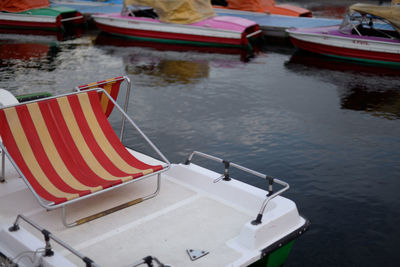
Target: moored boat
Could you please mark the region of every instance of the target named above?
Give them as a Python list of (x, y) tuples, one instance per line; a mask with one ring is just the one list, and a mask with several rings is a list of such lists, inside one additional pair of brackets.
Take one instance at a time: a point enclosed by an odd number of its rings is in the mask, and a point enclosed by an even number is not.
[[(299, 214), (295, 203), (281, 195), (290, 188), (286, 182), (205, 153), (192, 152), (184, 163), (173, 165), (143, 133), (115, 100), (123, 82), (129, 90), (131, 82), (125, 77), (118, 77), (76, 87), (77, 92), (19, 104), (6, 90), (0, 90), (0, 111), (2, 162), (0, 182), (0, 263), (22, 266), (80, 266), (82, 262), (88, 266), (138, 266), (142, 264), (164, 266), (160, 262), (177, 266), (248, 266), (261, 260), (266, 266), (282, 266), (293, 245), (293, 241), (308, 229), (310, 223)], [(122, 133), (118, 138), (107, 120), (111, 112), (120, 112), (128, 125), (135, 129), (154, 153), (153, 157), (125, 147), (122, 143)], [(231, 178), (230, 171), (233, 167), (265, 180), (267, 190), (260, 189)], [(221, 163), (222, 175), (194, 163), (199, 158)], [(65, 212), (68, 207), (68, 220)]]
[(216, 8), (224, 8), (238, 10), (265, 13), (277, 15), (281, 15), (299, 17), (311, 17), (313, 13), (309, 10), (298, 6), (287, 4), (281, 4), (277, 5), (274, 0), (214, 0), (212, 2)]
[(394, 4), (390, 6), (380, 6), (365, 4), (355, 4), (349, 7), (349, 11), (345, 17), (341, 25), (325, 27), (290, 29), (287, 31), (293, 44), (298, 48), (319, 54), (364, 62), (400, 65), (400, 25), (399, 21), (400, 13), (400, 6)]
[(81, 24), (85, 22), (83, 15), (74, 9), (60, 6), (55, 7), (51, 7), (48, 0), (35, 0), (31, 1), (25, 0), (12, 0), (10, 1), (3, 1), (0, 4), (0, 29), (45, 30), (56, 31), (60, 31), (64, 30), (66, 25), (74, 25)]
[[(167, 5), (162, 1), (145, 1), (125, 0), (123, 9), (121, 14), (114, 13), (108, 14), (92, 15), (97, 26), (103, 31), (108, 33), (142, 41), (209, 46), (230, 47), (248, 47), (250, 39), (261, 37), (262, 33), (258, 26), (255, 22), (241, 18), (225, 16), (216, 16), (209, 2), (202, 0), (187, 0), (175, 1), (175, 5)], [(142, 5), (147, 3), (152, 8), (137, 8), (133, 11), (127, 7), (133, 5)]]

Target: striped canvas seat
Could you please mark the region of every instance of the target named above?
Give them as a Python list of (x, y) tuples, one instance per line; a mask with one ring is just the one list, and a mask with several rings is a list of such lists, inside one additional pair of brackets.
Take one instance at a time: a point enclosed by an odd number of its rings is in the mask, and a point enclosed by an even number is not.
[[(121, 83), (127, 79), (126, 77), (120, 76), (121, 77), (117, 77), (109, 79), (78, 86), (77, 88), (76, 86), (77, 91), (81, 91), (90, 89), (95, 88), (102, 88), (115, 100), (117, 99), (120, 89)], [(100, 92), (99, 95), (100, 100), (103, 111), (105, 113), (106, 117), (109, 117), (114, 107), (113, 103), (110, 101), (106, 95)]]
[(2, 141), (10, 155), (35, 193), (43, 199), (47, 200), (52, 205), (66, 204), (70, 201), (112, 187), (128, 182), (163, 169), (161, 165), (149, 165), (135, 158), (122, 144), (109, 123), (104, 113), (99, 98), (99, 94), (96, 90), (92, 90), (6, 108), (0, 110), (0, 133)]

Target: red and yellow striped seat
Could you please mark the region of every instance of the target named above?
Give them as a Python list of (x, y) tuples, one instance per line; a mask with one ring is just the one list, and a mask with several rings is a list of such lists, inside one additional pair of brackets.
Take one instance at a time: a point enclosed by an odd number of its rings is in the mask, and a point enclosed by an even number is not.
[(0, 134), (3, 142), (10, 155), (34, 191), (42, 198), (57, 205), (137, 178), (164, 169), (161, 165), (148, 165), (135, 158), (121, 143), (108, 121), (103, 111), (97, 91), (84, 91), (79, 93), (39, 101), (6, 108), (0, 110)]
[[(121, 84), (125, 79), (126, 78), (121, 76), (119, 77), (113, 78), (101, 81), (79, 86), (76, 88), (80, 91), (86, 90), (94, 88), (101, 88), (105, 90), (114, 100), (116, 100), (118, 96)], [(114, 104), (110, 101), (106, 95), (101, 92), (100, 91), (99, 96), (100, 100), (103, 111), (105, 113), (106, 117), (109, 117), (114, 107)]]

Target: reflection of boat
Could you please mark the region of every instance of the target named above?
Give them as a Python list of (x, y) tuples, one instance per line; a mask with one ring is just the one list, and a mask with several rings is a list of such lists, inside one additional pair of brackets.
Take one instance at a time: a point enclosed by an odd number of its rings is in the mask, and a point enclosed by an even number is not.
[(31, 60), (35, 58), (42, 58), (47, 56), (50, 50), (50, 45), (45, 43), (18, 43), (14, 41), (0, 40), (0, 60), (18, 59), (23, 60)]
[[(46, 69), (50, 71), (56, 68), (57, 64), (54, 60), (57, 54), (60, 50), (56, 43), (47, 40), (39, 41), (33, 41), (32, 39), (23, 41), (8, 38), (6, 39), (0, 40), (0, 66), (5, 66), (16, 71), (21, 71), (22, 68), (27, 68), (31, 69), (36, 68), (41, 70)], [(8, 35), (7, 36), (17, 37), (20, 35)]]
[(212, 0), (212, 2), (215, 6), (220, 8), (224, 7), (230, 9), (241, 10), (246, 11), (266, 13), (278, 15), (294, 16), (301, 17), (311, 17), (312, 15), (311, 11), (300, 7), (288, 4), (284, 4), (276, 5), (275, 0)]
[(83, 32), (85, 31), (84, 27), (67, 27), (62, 31), (55, 31), (26, 29), (8, 28), (1, 28), (0, 26), (0, 34), (14, 34), (19, 36), (26, 35), (24, 36), (31, 35), (36, 35), (45, 36), (54, 40), (55, 41), (60, 41), (78, 38), (78, 37), (82, 36)]
[(341, 95), (341, 107), (344, 109), (348, 109), (361, 111), (365, 111), (375, 116), (382, 117), (388, 119), (400, 119), (400, 90), (380, 90), (376, 88), (369, 88), (364, 85), (360, 85), (354, 84), (353, 87)]
[(176, 51), (180, 52), (191, 51), (208, 53), (229, 54), (235, 54), (240, 55), (240, 61), (247, 61), (253, 54), (257, 52), (259, 47), (254, 43), (251, 51), (247, 49), (242, 49), (238, 47), (217, 47), (201, 46), (181, 44), (171, 43), (154, 43), (145, 41), (135, 40), (117, 36), (105, 33), (101, 33), (96, 37), (95, 44), (100, 45), (114, 46), (127, 47), (146, 47), (161, 51)]
[(175, 83), (186, 84), (195, 83), (209, 76), (210, 68), (208, 61), (191, 61), (179, 59), (178, 58), (170, 59), (159, 58), (158, 61), (155, 57), (147, 58), (136, 54), (132, 54), (123, 58), (126, 73), (131, 74), (144, 74), (155, 77), (158, 77), (167, 83)]
[(400, 6), (396, 5), (388, 6), (379, 6), (363, 4), (356, 4), (349, 7), (349, 12), (340, 26), (323, 27), (296, 29), (287, 30), (293, 44), (301, 49), (325, 55), (372, 63), (400, 64), (400, 19)]
[(84, 18), (80, 13), (73, 9), (61, 6), (57, 7), (51, 7), (48, 0), (10, 0), (0, 2), (0, 28), (25, 29), (48, 30), (53, 31), (64, 30), (67, 25), (75, 25), (84, 23)]
[[(52, 71), (59, 65), (56, 59), (60, 49), (59, 43), (54, 35), (47, 36), (12, 34), (2, 34), (0, 41), (0, 66), (7, 66), (12, 71), (18, 72), (22, 69), (35, 69)], [(22, 91), (17, 93), (23, 93)]]
[(374, 77), (386, 77), (390, 80), (397, 78), (400, 74), (400, 70), (397, 68), (364, 64), (335, 58), (329, 58), (302, 50), (297, 50), (291, 57), (289, 61), (285, 63), (285, 67), (295, 73), (307, 76), (315, 76), (328, 81), (338, 86), (342, 109), (348, 109), (367, 112), (373, 115), (389, 119), (400, 119), (400, 88), (395, 88), (382, 84), (373, 83)]
[[(162, 266), (159, 261), (176, 266), (248, 266), (260, 260), (260, 264), (271, 266), (281, 266), (285, 261), (294, 241), (308, 229), (310, 223), (299, 215), (294, 202), (280, 195), (290, 188), (287, 183), (228, 161), (199, 152), (192, 152), (184, 164), (170, 164), (168, 160), (103, 89), (96, 88), (19, 105), (11, 104), (0, 98), (0, 128), (3, 163), (0, 182), (0, 197), (0, 262), (21, 266), (80, 266), (82, 262), (88, 266), (138, 266), (142, 264)], [(113, 112), (120, 112), (129, 124), (153, 151), (157, 159), (126, 148), (114, 132), (104, 113), (104, 103), (108, 106), (111, 101), (114, 107)], [(235, 168), (265, 180), (268, 191), (251, 186), (232, 178), (229, 171)], [(200, 158), (221, 163), (222, 175), (195, 164)], [(116, 80), (111, 79), (87, 85), (113, 90)], [(88, 216), (70, 223), (72, 217)], [(10, 161), (3, 159), (5, 152)], [(137, 199), (126, 202), (134, 195)], [(93, 216), (86, 215), (101, 211)]]
[(313, 69), (309, 72), (320, 70), (328, 70), (344, 72), (350, 73), (367, 74), (378, 74), (384, 76), (398, 76), (400, 73), (400, 69), (389, 66), (379, 66), (379, 71), (375, 64), (366, 64), (355, 61), (350, 61), (338, 58), (332, 57), (325, 57), (321, 55), (303, 50), (297, 50), (291, 57), (289, 61), (285, 63), (285, 66), (290, 69), (296, 69), (296, 66), (305, 66)]
[[(174, 5), (168, 5), (163, 1), (133, 0), (125, 0), (123, 10), (120, 15), (115, 13), (111, 14), (93, 15), (96, 24), (102, 31), (113, 34), (142, 41), (210, 46), (231, 47), (247, 47), (249, 43), (249, 38), (256, 38), (260, 37), (262, 33), (256, 23), (245, 19), (225, 16), (216, 16), (210, 4), (207, 0), (186, 0), (174, 1)], [(128, 5), (143, 5), (147, 4), (155, 9), (144, 9), (128, 10)]]

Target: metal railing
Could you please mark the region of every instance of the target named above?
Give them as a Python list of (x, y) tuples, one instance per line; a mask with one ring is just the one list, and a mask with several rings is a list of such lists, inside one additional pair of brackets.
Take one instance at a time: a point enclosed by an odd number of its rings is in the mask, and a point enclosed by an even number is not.
[[(49, 231), (43, 228), (30, 219), (23, 215), (19, 214), (16, 219), (12, 226), (7, 229), (11, 232), (15, 232), (20, 230), (19, 224), (19, 220), (23, 220), (34, 228), (42, 233), (44, 238), (45, 244), (44, 251), (42, 256), (47, 257), (51, 257), (55, 254), (49, 240), (52, 240), (64, 248), (83, 261), (86, 267), (99, 267), (99, 265), (89, 258), (85, 256), (60, 239), (54, 235)], [(146, 265), (150, 267), (155, 266), (154, 263), (161, 267), (172, 267), (169, 265), (164, 264), (153, 256), (148, 256), (130, 265), (130, 267), (137, 267), (142, 265)]]
[(34, 228), (41, 232), (43, 234), (45, 242), (45, 246), (43, 256), (46, 257), (50, 257), (54, 255), (54, 252), (50, 243), (50, 239), (54, 241), (64, 248), (66, 249), (79, 258), (84, 262), (86, 267), (93, 267), (98, 266), (98, 265), (94, 263), (94, 261), (89, 258), (85, 256), (60, 239), (47, 230), (38, 225), (34, 222), (28, 218), (23, 215), (19, 214), (16, 219), (14, 223), (9, 229), (10, 232), (15, 232), (19, 230), (20, 228), (18, 223), (20, 219), (24, 220), (26, 222)]
[[(265, 199), (255, 220), (251, 221), (253, 225), (257, 225), (262, 223), (262, 218), (267, 205), (272, 199), (280, 195), (286, 191), (290, 188), (289, 184), (283, 181), (253, 170), (220, 158), (204, 153), (197, 151), (193, 151), (189, 156), (185, 162), (186, 165), (190, 164), (194, 155), (198, 155), (198, 156), (218, 162), (223, 163), (225, 168), (224, 174), (218, 178), (214, 180), (214, 183), (219, 182), (221, 179), (227, 181), (231, 179), (229, 175), (229, 167), (231, 166), (235, 168), (258, 177), (268, 180), (268, 193)], [(278, 191), (274, 193), (273, 188), (274, 183), (275, 183), (280, 185), (284, 187)]]

